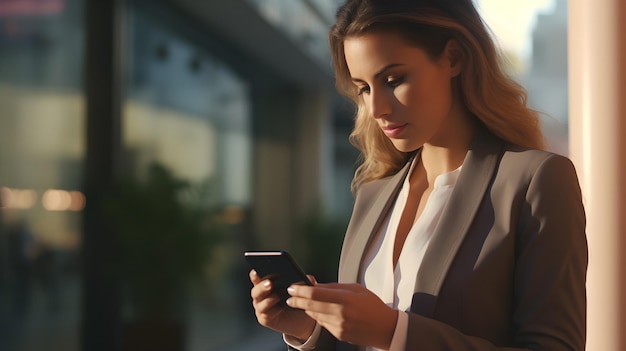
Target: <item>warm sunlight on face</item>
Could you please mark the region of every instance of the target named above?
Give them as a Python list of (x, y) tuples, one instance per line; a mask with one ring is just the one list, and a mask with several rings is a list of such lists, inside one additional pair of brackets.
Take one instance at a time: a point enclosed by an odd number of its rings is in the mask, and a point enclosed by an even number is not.
[(457, 74), (446, 54), (433, 62), (422, 49), (410, 45), (398, 35), (390, 32), (377, 32), (350, 38), (344, 42), (345, 57), (353, 82), (356, 86), (370, 116), (375, 118), (384, 133), (398, 150), (407, 152), (415, 150), (424, 144), (446, 139), (449, 128), (454, 124), (453, 102), (451, 84), (452, 77)]

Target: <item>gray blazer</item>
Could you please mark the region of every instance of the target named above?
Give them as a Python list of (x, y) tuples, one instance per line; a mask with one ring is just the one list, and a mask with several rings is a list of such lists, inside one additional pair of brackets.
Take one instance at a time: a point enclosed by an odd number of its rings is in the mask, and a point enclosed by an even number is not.
[[(406, 350), (444, 351), (495, 350), (584, 350), (586, 330), (586, 294), (587, 244), (585, 232), (585, 217), (578, 180), (573, 165), (567, 158), (548, 152), (510, 146), (483, 129), (476, 137), (466, 157), (456, 185), (447, 204), (419, 269), (410, 311)], [(392, 176), (365, 184), (358, 190), (351, 220), (344, 239), (339, 268), (339, 282), (356, 283), (365, 250), (390, 209), (408, 172), (407, 164), (401, 171)], [(357, 350), (355, 346), (336, 340), (324, 329), (315, 350)]]

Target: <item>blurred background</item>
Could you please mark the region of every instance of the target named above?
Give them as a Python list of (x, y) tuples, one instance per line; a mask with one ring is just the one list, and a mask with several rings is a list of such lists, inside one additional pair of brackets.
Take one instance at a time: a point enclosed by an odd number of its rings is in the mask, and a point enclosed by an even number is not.
[[(282, 350), (281, 336), (257, 326), (249, 299), (248, 267), (241, 257), (244, 250), (287, 249), (320, 281), (333, 281), (342, 238), (352, 207), (350, 183), (358, 153), (346, 141), (352, 125), (353, 107), (335, 92), (326, 34), (341, 0), (0, 0), (0, 350)], [(509, 72), (528, 88), (530, 104), (542, 112), (550, 149), (568, 155), (567, 0), (481, 0), (477, 4), (503, 50)]]

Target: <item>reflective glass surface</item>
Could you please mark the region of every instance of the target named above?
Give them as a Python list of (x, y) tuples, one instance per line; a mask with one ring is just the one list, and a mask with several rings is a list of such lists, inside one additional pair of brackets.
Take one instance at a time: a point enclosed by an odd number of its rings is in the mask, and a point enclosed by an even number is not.
[[(133, 179), (132, 185), (122, 197), (122, 204), (129, 198), (138, 200), (137, 206), (121, 206), (134, 214), (126, 223), (135, 230), (123, 231), (121, 240), (128, 264), (121, 276), (125, 293), (124, 328), (139, 324), (150, 326), (163, 319), (178, 325), (183, 334), (181, 344), (188, 350), (216, 350), (222, 347), (240, 349), (244, 332), (256, 339), (251, 317), (247, 286), (241, 286), (248, 274), (241, 270), (240, 229), (251, 204), (252, 148), (250, 101), (248, 83), (209, 51), (205, 41), (179, 29), (186, 25), (178, 18), (144, 5), (131, 7), (129, 19), (128, 93), (123, 109), (123, 145), (130, 167), (127, 171)], [(159, 315), (153, 314), (155, 307), (170, 303), (174, 308)], [(153, 331), (141, 343), (145, 345), (162, 339)], [(168, 210), (162, 210), (150, 204), (162, 200)], [(134, 188), (143, 190), (141, 199), (136, 199)], [(200, 216), (197, 221), (189, 213)]]
[(0, 1), (0, 257), (0, 350), (78, 349), (80, 309), (80, 281), (79, 252), (81, 237), (81, 214), (85, 204), (85, 197), (81, 191), (84, 154), (84, 98), (81, 85), (84, 41), (83, 4), (80, 0), (46, 1), (46, 6), (29, 6), (28, 1)]
[(256, 8), (261, 16), (267, 21), (278, 28), (293, 40), (298, 45), (305, 49), (309, 54), (318, 59), (320, 63), (327, 65), (329, 61), (329, 55), (327, 41), (327, 32), (334, 20), (334, 13), (339, 3), (335, 0), (319, 0), (315, 1), (305, 0), (246, 0)]

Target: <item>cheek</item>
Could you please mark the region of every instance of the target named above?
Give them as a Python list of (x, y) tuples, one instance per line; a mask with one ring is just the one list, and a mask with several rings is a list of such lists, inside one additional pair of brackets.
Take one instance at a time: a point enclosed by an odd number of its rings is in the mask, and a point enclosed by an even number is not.
[(447, 115), (451, 109), (452, 99), (452, 92), (451, 88), (450, 81), (444, 81), (437, 84), (433, 85), (433, 88), (429, 91), (431, 100), (436, 111), (432, 112), (437, 112), (441, 114)]
[(428, 90), (431, 95), (431, 99), (433, 100), (449, 106), (451, 102), (452, 98), (452, 85), (451, 79), (446, 76), (442, 74), (435, 74), (432, 78), (429, 84), (429, 90)]
[(418, 86), (404, 87), (396, 90), (396, 97), (398, 101), (409, 113), (418, 117), (423, 117), (436, 118), (440, 115), (445, 115), (449, 111), (451, 102), (451, 87), (449, 82), (440, 80), (436, 81), (429, 81), (428, 84), (423, 84)]

